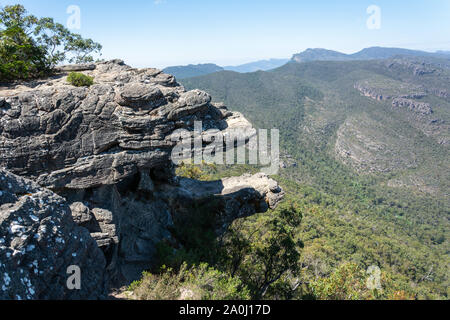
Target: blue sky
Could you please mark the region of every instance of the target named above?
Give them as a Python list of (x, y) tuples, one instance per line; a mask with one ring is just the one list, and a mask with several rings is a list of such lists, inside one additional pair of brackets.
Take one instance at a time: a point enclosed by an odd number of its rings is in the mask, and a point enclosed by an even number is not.
[[(220, 65), (234, 65), (267, 58), (289, 58), (294, 54), (309, 48), (320, 47), (350, 53), (371, 46), (400, 47), (432, 51), (437, 50), (450, 50), (450, 0), (368, 0), (316, 0), (312, 1), (290, 0), (132, 0), (0, 0), (0, 5), (22, 3), (33, 15), (53, 17), (64, 25), (69, 17), (66, 11), (70, 5), (78, 5), (81, 11), (81, 30), (72, 30), (103, 44), (103, 59), (121, 58), (134, 67), (157, 67), (193, 63), (216, 63)], [(368, 28), (366, 22), (370, 16), (366, 11), (371, 4), (381, 8), (381, 28), (373, 31)]]

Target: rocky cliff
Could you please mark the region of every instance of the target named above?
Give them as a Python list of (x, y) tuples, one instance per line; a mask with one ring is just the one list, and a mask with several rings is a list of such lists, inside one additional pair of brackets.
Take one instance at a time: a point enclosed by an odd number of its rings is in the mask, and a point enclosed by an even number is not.
[(393, 107), (402, 108), (406, 108), (411, 111), (424, 115), (429, 115), (433, 113), (429, 103), (422, 103), (406, 98), (401, 97), (403, 98), (398, 98), (394, 99), (392, 103)]
[[(7, 171), (0, 171), (0, 176), (8, 181), (0, 184), (0, 254), (2, 258), (0, 268), (0, 298), (103, 298), (110, 286), (125, 284), (137, 278), (142, 271), (152, 266), (156, 258), (155, 245), (162, 241), (177, 243), (170, 231), (179, 213), (187, 214), (190, 203), (213, 196), (221, 200), (223, 209), (216, 230), (219, 234), (233, 219), (274, 208), (284, 195), (275, 181), (262, 174), (213, 182), (199, 182), (175, 177), (170, 156), (175, 143), (171, 137), (177, 129), (194, 130), (194, 121), (202, 121), (204, 130), (213, 129), (225, 132), (236, 129), (251, 133), (251, 126), (241, 114), (229, 112), (224, 106), (213, 104), (209, 95), (201, 90), (186, 91), (173, 77), (155, 69), (133, 69), (119, 60), (85, 66), (66, 66), (59, 69), (60, 73), (49, 79), (13, 85), (0, 89), (0, 166)], [(71, 265), (78, 265), (84, 274), (90, 274), (90, 283), (74, 293), (61, 284), (66, 277), (64, 269)], [(80, 71), (95, 78), (95, 84), (88, 88), (77, 88), (68, 84), (66, 71)], [(48, 226), (45, 243), (39, 242), (38, 231), (43, 226)], [(4, 264), (7, 255), (14, 255), (17, 259)], [(208, 137), (204, 135), (203, 146), (207, 145)], [(20, 278), (22, 274), (18, 266), (22, 266), (25, 275)]]
[[(86, 229), (80, 227), (73, 221), (70, 209), (65, 200), (51, 191), (47, 190), (28, 180), (17, 176), (0, 169), (0, 299), (81, 299), (95, 299), (105, 297), (106, 281), (106, 261), (104, 255)], [(81, 290), (66, 290), (68, 277), (67, 271), (70, 266), (77, 266), (83, 271), (81, 279)]]

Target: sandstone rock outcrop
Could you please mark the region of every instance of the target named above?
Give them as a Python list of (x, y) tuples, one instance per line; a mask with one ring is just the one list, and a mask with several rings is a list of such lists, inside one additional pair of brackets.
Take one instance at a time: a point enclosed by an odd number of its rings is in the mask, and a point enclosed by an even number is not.
[(411, 111), (424, 115), (429, 115), (433, 113), (433, 111), (430, 105), (431, 104), (419, 102), (410, 99), (402, 98), (395, 98), (392, 103), (393, 107), (402, 108), (406, 108)]
[(401, 137), (393, 130), (379, 130), (380, 124), (372, 119), (364, 115), (361, 115), (348, 118), (338, 129), (335, 145), (335, 152), (337, 159), (353, 168), (360, 173), (364, 174), (379, 173), (388, 173), (403, 168), (413, 168), (416, 164), (416, 160), (414, 155), (405, 146), (412, 144), (414, 140), (409, 137)]
[(284, 196), (283, 190), (279, 187), (278, 183), (263, 173), (252, 175), (248, 174), (238, 177), (231, 177), (216, 181), (201, 181), (184, 178), (180, 179), (178, 186), (164, 185), (161, 189), (161, 197), (167, 199), (169, 203), (192, 203), (213, 196), (222, 199), (224, 203), (224, 211), (219, 222), (218, 229), (218, 233), (223, 233), (225, 227), (229, 225), (233, 220), (252, 215), (258, 212), (264, 212), (269, 209), (274, 209)]
[[(72, 219), (70, 210), (64, 199), (50, 191), (45, 189), (30, 181), (12, 174), (0, 169), (0, 299), (97, 299), (106, 296), (106, 262), (103, 254), (87, 230), (76, 225)], [(76, 266), (80, 268), (81, 274), (80, 290), (70, 290), (66, 284), (70, 274), (67, 273), (70, 266)]]
[[(221, 232), (233, 219), (273, 208), (284, 196), (276, 182), (263, 175), (234, 178), (215, 182), (211, 184), (177, 179), (174, 175), (171, 154), (176, 142), (172, 137), (178, 128), (193, 132), (195, 121), (202, 121), (203, 129), (220, 131), (224, 136), (239, 128), (248, 138), (255, 133), (250, 124), (241, 114), (228, 111), (224, 105), (211, 103), (211, 95), (199, 90), (187, 91), (172, 77), (156, 69), (132, 69), (119, 59), (86, 66), (67, 66), (59, 69), (62, 73), (52, 78), (0, 89), (0, 166), (12, 173), (36, 181), (35, 186), (56, 197), (54, 214), (79, 233), (84, 233), (83, 240), (89, 238), (90, 250), (101, 258), (91, 266), (96, 269), (102, 258), (105, 265), (99, 273), (107, 278), (109, 286), (125, 284), (137, 279), (142, 271), (151, 267), (155, 260), (156, 246), (161, 241), (176, 243), (170, 231), (179, 212), (184, 211), (189, 202), (196, 201), (205, 196), (219, 197), (226, 207), (216, 231)], [(66, 80), (67, 72), (77, 70), (94, 77), (94, 86), (79, 88), (69, 85)], [(101, 298), (100, 291), (85, 287), (90, 295), (79, 298)], [(62, 248), (65, 254), (78, 243), (72, 239), (64, 239), (68, 248)], [(208, 134), (202, 134), (204, 148), (211, 142)], [(1, 215), (9, 215), (0, 196)], [(20, 212), (10, 215), (10, 219), (23, 218)], [(53, 253), (42, 251), (41, 256), (50, 259)], [(39, 208), (29, 207), (29, 216)], [(46, 282), (38, 273), (36, 281)], [(43, 223), (39, 215), (35, 225)], [(86, 261), (94, 258), (85, 253)], [(48, 297), (37, 294), (30, 298)], [(78, 298), (67, 294), (66, 298)], [(197, 195), (203, 189), (202, 197)]]
[(56, 66), (56, 71), (63, 72), (75, 72), (82, 71), (95, 70), (96, 66), (95, 64), (74, 64), (72, 65), (65, 65), (57, 67)]
[(361, 83), (356, 83), (354, 86), (354, 88), (361, 92), (364, 96), (369, 97), (376, 100), (381, 101), (391, 99), (392, 97), (384, 95), (380, 92)]
[(437, 96), (438, 97), (446, 99), (450, 99), (450, 94), (446, 89), (442, 89), (434, 88), (427, 91)]
[(388, 68), (394, 70), (397, 68), (405, 68), (409, 71), (415, 76), (422, 76), (435, 73), (438, 70), (434, 66), (428, 63), (417, 58), (405, 57), (395, 58), (387, 61), (386, 63)]
[(125, 65), (120, 61), (97, 64), (95, 70), (85, 72), (95, 78), (95, 84), (89, 88), (77, 88), (65, 83), (65, 77), (52, 80), (32, 88), (16, 87), (0, 91), (3, 103), (0, 109), (0, 164), (12, 172), (35, 179), (40, 185), (56, 189), (61, 188), (82, 189), (113, 184), (134, 175), (139, 171), (163, 166), (168, 162), (171, 149), (175, 144), (171, 139), (171, 133), (177, 128), (191, 128), (195, 120), (202, 120), (205, 127), (223, 129), (228, 127), (226, 118), (210, 103), (211, 98), (207, 93), (196, 90), (186, 93), (184, 88), (178, 85), (172, 76), (163, 74), (155, 69), (136, 70)]

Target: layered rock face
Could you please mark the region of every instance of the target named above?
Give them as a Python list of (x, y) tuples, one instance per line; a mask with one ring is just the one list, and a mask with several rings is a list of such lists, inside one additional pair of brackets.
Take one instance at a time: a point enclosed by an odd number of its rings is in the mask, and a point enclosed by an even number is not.
[(85, 72), (94, 77), (96, 84), (89, 88), (77, 88), (66, 84), (64, 77), (49, 81), (32, 88), (16, 88), (0, 92), (3, 101), (0, 111), (0, 164), (15, 173), (34, 178), (40, 185), (56, 189), (60, 188), (81, 189), (116, 183), (134, 175), (139, 171), (162, 166), (168, 161), (171, 149), (174, 145), (170, 135), (176, 128), (190, 128), (195, 120), (202, 120), (205, 127), (224, 129), (227, 125), (222, 112), (210, 103), (211, 97), (205, 92), (197, 91), (185, 92), (183, 87), (178, 86), (174, 78), (153, 69), (136, 70), (115, 61), (97, 65), (96, 70)]
[(424, 115), (429, 115), (433, 113), (430, 104), (426, 103), (417, 102), (413, 100), (405, 98), (395, 98), (392, 103), (393, 107), (402, 108), (406, 108), (410, 110), (411, 111)]
[(285, 194), (276, 181), (272, 180), (263, 173), (253, 175), (247, 174), (240, 177), (235, 177), (227, 178), (217, 181), (201, 181), (184, 178), (181, 179), (176, 187), (169, 185), (162, 185), (160, 197), (178, 205), (182, 203), (187, 204), (204, 200), (212, 196), (219, 197), (223, 203), (223, 211), (219, 219), (217, 230), (219, 234), (224, 232), (226, 228), (233, 220), (252, 215), (258, 212), (266, 212), (269, 208), (274, 209), (283, 198)]
[(361, 83), (356, 83), (354, 86), (354, 88), (360, 91), (364, 96), (369, 97), (376, 100), (380, 101), (390, 99), (392, 98), (389, 96), (385, 96), (381, 93), (374, 89), (366, 86)]
[(420, 59), (403, 57), (404, 58), (396, 58), (389, 60), (387, 60), (386, 64), (389, 69), (403, 68), (407, 68), (414, 76), (422, 76), (435, 73), (438, 70), (434, 66)]
[[(155, 69), (133, 69), (119, 60), (92, 65), (60, 67), (61, 72), (77, 70), (94, 77), (95, 84), (88, 88), (78, 88), (67, 84), (66, 74), (62, 73), (50, 79), (0, 89), (0, 166), (6, 169), (3, 174), (11, 177), (15, 174), (33, 180), (33, 190), (40, 190), (35, 198), (20, 190), (10, 193), (8, 202), (0, 196), (0, 212), (2, 232), (0, 238), (19, 217), (30, 226), (26, 239), (35, 237), (31, 230), (41, 227), (49, 216), (55, 217), (55, 228), (61, 231), (65, 246), (60, 246), (63, 262), (56, 263), (55, 251), (27, 251), (28, 242), (8, 238), (8, 247), (17, 255), (23, 251), (21, 262), (39, 257), (49, 262), (45, 264), (38, 261), (38, 265), (53, 267), (51, 272), (38, 273), (32, 283), (48, 283), (48, 287), (33, 285), (35, 295), (20, 289), (5, 292), (7, 298), (16, 299), (17, 294), (22, 298), (102, 298), (106, 292), (89, 286), (75, 294), (55, 289), (52, 295), (47, 295), (50, 285), (61, 286), (63, 268), (74, 258), (78, 264), (90, 264), (97, 280), (89, 280), (98, 288), (104, 288), (97, 283), (105, 280), (108, 286), (125, 284), (137, 279), (142, 271), (149, 268), (155, 262), (156, 246), (161, 241), (176, 242), (170, 231), (178, 214), (190, 203), (212, 196), (220, 198), (225, 208), (216, 230), (221, 233), (233, 219), (274, 208), (283, 197), (283, 193), (275, 181), (262, 174), (208, 183), (183, 179), (179, 180), (175, 177), (170, 156), (176, 141), (173, 136), (177, 129), (194, 130), (194, 121), (201, 121), (204, 130), (222, 131), (224, 135), (237, 128), (249, 137), (254, 133), (249, 122), (240, 114), (230, 112), (224, 106), (211, 103), (211, 98), (207, 93), (197, 90), (186, 92), (173, 77)], [(9, 275), (13, 266), (7, 265), (8, 285), (21, 281)], [(203, 146), (207, 146), (209, 135), (203, 134)], [(48, 199), (52, 200), (42, 207), (39, 200)], [(8, 186), (0, 185), (0, 192), (4, 193)], [(13, 212), (9, 206), (19, 206)], [(80, 238), (86, 241), (80, 245)]]

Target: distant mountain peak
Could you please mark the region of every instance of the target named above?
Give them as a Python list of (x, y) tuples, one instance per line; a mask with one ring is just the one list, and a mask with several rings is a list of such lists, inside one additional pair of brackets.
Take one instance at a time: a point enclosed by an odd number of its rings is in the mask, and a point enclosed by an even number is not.
[(304, 62), (320, 60), (333, 60), (338, 61), (347, 60), (347, 56), (346, 54), (335, 51), (322, 48), (309, 48), (304, 51), (304, 52), (297, 54), (293, 56), (292, 60), (296, 62)]
[(446, 55), (450, 56), (449, 52), (439, 51), (434, 53), (416, 50), (397, 48), (391, 48), (375, 46), (373, 47), (365, 48), (358, 52), (351, 54), (347, 54), (336, 51), (320, 48), (310, 48), (300, 53), (294, 55), (291, 60), (299, 63), (313, 61), (340, 61), (363, 60), (387, 59), (402, 55), (409, 56), (443, 57), (441, 55)]
[(278, 68), (285, 64), (289, 62), (289, 59), (277, 59), (271, 58), (273, 59), (261, 60), (257, 61), (237, 66), (227, 66), (223, 68), (226, 70), (233, 71), (241, 73), (244, 73), (260, 71), (266, 71)]
[(216, 72), (223, 71), (224, 69), (216, 64), (210, 63), (203, 64), (196, 64), (198, 65), (191, 64), (184, 66), (178, 66), (168, 67), (162, 70), (165, 73), (174, 75), (178, 79), (182, 79), (199, 76), (205, 75)]
[(278, 68), (285, 64), (289, 62), (289, 59), (273, 59), (261, 60), (236, 66), (221, 67), (215, 64), (210, 63), (200, 64), (195, 65), (191, 64), (183, 66), (174, 66), (163, 69), (164, 74), (165, 73), (174, 75), (177, 79), (183, 79), (206, 75), (217, 72), (226, 70), (231, 71), (242, 73), (254, 72), (259, 71), (266, 71)]

